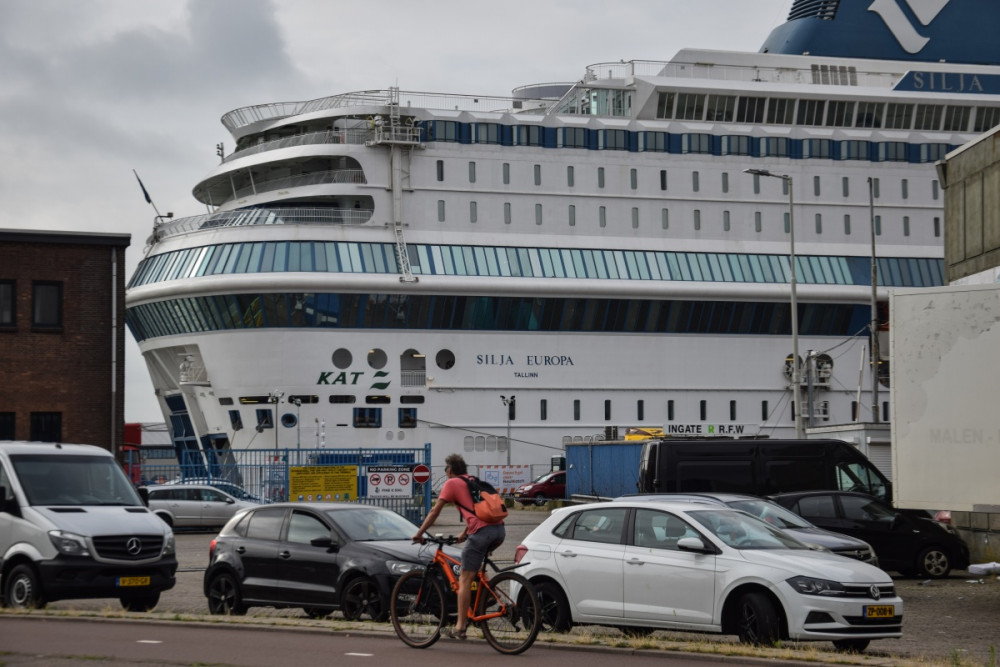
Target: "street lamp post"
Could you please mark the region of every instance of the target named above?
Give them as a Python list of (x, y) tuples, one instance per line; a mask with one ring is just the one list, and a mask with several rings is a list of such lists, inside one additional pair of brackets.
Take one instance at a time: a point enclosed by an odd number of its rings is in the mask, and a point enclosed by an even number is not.
[(764, 169), (745, 169), (744, 173), (765, 177), (777, 178), (786, 182), (788, 188), (789, 202), (789, 234), (791, 327), (793, 350), (792, 373), (791, 380), (792, 384), (794, 408), (793, 420), (795, 428), (796, 438), (800, 439), (804, 438), (804, 431), (801, 418), (802, 406), (800, 398), (800, 376), (798, 342), (798, 324), (796, 268), (794, 221), (793, 179), (791, 175), (783, 174), (776, 174)]
[(502, 403), (507, 407), (507, 465), (511, 465), (511, 422), (512, 414), (515, 408), (516, 402), (516, 398), (513, 394), (509, 398), (501, 394)]

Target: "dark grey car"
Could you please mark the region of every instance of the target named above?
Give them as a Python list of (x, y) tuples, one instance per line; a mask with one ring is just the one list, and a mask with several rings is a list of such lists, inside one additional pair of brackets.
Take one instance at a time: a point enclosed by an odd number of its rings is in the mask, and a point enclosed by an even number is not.
[(783, 530), (805, 544), (878, 566), (879, 562), (874, 550), (867, 542), (844, 534), (831, 531), (818, 527), (790, 510), (770, 500), (750, 495), (733, 493), (677, 493), (673, 494), (645, 494), (625, 496), (621, 498), (631, 500), (642, 498), (723, 505), (744, 511), (765, 521)]

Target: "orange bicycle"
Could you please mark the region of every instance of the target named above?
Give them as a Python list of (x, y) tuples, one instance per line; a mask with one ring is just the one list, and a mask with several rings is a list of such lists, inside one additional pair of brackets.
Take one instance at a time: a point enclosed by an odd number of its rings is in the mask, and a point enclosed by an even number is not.
[[(428, 536), (425, 541), (438, 545), (434, 556), (426, 568), (409, 572), (400, 578), (393, 589), (390, 602), (391, 620), (396, 633), (403, 642), (414, 648), (431, 647), (440, 637), (443, 626), (455, 619), (460, 561), (443, 552), (443, 546), (455, 544), (458, 540), (453, 536)], [(511, 570), (516, 566), (500, 569), (487, 557), (472, 583), (472, 597), (468, 614), (471, 626), (477, 626), (488, 643), (500, 653), (514, 655), (527, 650), (536, 638), (541, 626), (541, 616), (536, 593), (526, 578)], [(491, 577), (487, 577), (487, 565), (496, 573)], [(446, 598), (445, 585), (451, 593)]]

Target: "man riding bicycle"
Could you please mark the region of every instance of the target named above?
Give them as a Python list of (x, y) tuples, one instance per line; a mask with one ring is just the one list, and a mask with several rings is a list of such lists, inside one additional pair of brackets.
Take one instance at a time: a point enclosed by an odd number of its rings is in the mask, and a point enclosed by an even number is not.
[(436, 502), (412, 539), (416, 543), (424, 543), (423, 535), (434, 523), (446, 505), (452, 503), (456, 505), (466, 527), (458, 537), (458, 543), (469, 541), (462, 551), (461, 570), (459, 580), (457, 618), (455, 628), (442, 631), (445, 636), (455, 639), (465, 639), (471, 595), (471, 584), (487, 555), (501, 545), (505, 538), (505, 528), (503, 523), (488, 524), (478, 518), (473, 511), (473, 501), (467, 485), (467, 466), (462, 456), (456, 453), (445, 458), (445, 472), (448, 478), (440, 491)]

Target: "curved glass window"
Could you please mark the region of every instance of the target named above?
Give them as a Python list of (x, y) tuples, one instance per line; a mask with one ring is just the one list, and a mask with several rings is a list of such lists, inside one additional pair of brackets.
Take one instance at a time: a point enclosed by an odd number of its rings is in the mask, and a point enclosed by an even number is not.
[[(653, 333), (694, 334), (790, 335), (790, 304), (783, 302), (750, 302), (542, 297), (460, 296), (325, 293), (262, 293), (254, 294), (230, 294), (172, 299), (129, 307), (125, 320), (137, 342), (162, 336), (181, 335), (215, 331), (272, 328), (375, 329)], [(870, 304), (798, 303), (801, 335), (847, 337), (863, 334), (870, 319)]]
[[(788, 283), (788, 255), (755, 255), (735, 253), (699, 253), (587, 249), (525, 248), (415, 244), (408, 246), (412, 273), (419, 275), (490, 276), (517, 277), (729, 282), (734, 280), (729, 267), (739, 265), (763, 268), (742, 273), (741, 283)], [(130, 288), (166, 281), (232, 273), (293, 272), (399, 274), (393, 243), (275, 241), (227, 244), (183, 249), (143, 259), (129, 283)], [(797, 256), (798, 278), (802, 283), (870, 285), (868, 257)], [(885, 281), (881, 284), (896, 287), (943, 286), (943, 262), (936, 258), (878, 258), (890, 269), (900, 263), (915, 263), (922, 269), (903, 282)], [(804, 278), (807, 264), (821, 268), (809, 279)]]

